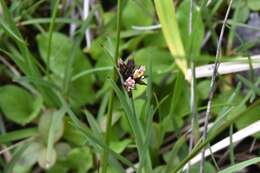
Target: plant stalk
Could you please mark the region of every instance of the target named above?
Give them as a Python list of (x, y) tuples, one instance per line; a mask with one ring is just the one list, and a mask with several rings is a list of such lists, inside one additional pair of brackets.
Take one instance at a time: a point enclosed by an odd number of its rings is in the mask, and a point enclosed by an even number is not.
[[(109, 100), (107, 117), (106, 126), (105, 140), (105, 144), (109, 147), (110, 139), (110, 133), (112, 126), (112, 118), (113, 108), (114, 96), (114, 92), (112, 89)], [(117, 22), (116, 46), (114, 58), (114, 62), (116, 65), (119, 57), (120, 33), (121, 24), (122, 8), (122, 4), (121, 0), (118, 0), (117, 13)], [(105, 149), (103, 154), (102, 161), (102, 173), (106, 173), (107, 171), (108, 161), (108, 157), (109, 151), (106, 149)], [(114, 69), (117, 67), (114, 67), (112, 80), (113, 78), (114, 82), (116, 79), (117, 69)]]

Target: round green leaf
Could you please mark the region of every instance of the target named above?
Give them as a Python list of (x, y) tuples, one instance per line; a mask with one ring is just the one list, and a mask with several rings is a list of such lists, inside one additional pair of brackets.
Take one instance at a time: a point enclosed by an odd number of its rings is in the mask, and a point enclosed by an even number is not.
[(154, 12), (152, 1), (150, 0), (144, 0), (140, 1), (127, 1), (127, 4), (124, 10), (123, 9), (122, 22), (126, 28), (130, 28), (134, 25), (140, 25), (142, 26), (151, 25), (153, 21), (153, 10)]
[(28, 146), (19, 158), (19, 159), (16, 163), (13, 169), (13, 172), (20, 173), (24, 173), (28, 172), (35, 163), (37, 163), (38, 158), (40, 154), (40, 149), (41, 151), (42, 145), (40, 143), (36, 142), (32, 142), (28, 144), (25, 145), (29, 145)]
[(69, 167), (74, 169), (77, 170), (78, 173), (83, 173), (88, 172), (88, 171), (92, 166), (93, 161), (92, 159), (92, 155), (89, 148), (87, 147), (79, 147), (81, 148), (76, 148), (72, 149), (68, 156), (67, 163), (67, 164)]
[[(72, 70), (73, 68), (72, 74), (73, 76), (81, 72), (93, 68), (88, 60), (84, 55), (82, 51), (79, 47), (73, 47), (73, 41), (66, 36), (60, 33), (53, 33), (51, 45), (50, 62), (50, 69), (57, 77), (62, 78), (65, 76), (65, 70), (68, 62), (71, 57), (73, 50), (75, 57), (74, 62), (72, 65)], [(95, 95), (92, 86), (94, 82), (94, 75), (86, 75), (72, 82), (69, 89), (69, 101), (74, 107), (78, 107), (84, 104), (89, 103), (93, 103), (95, 100)], [(37, 35), (37, 40), (40, 54), (44, 61), (47, 63), (48, 39), (48, 34), (45, 33)], [(58, 80), (55, 80), (60, 87), (63, 88), (62, 84), (64, 84)]]
[(6, 117), (10, 120), (18, 124), (24, 125), (30, 122), (36, 117), (37, 117), (41, 109), (42, 105), (42, 100), (41, 96), (37, 97), (32, 96), (29, 92), (24, 89), (14, 85), (5, 85), (7, 86), (0, 87), (0, 107)]
[(71, 149), (70, 145), (64, 142), (62, 142), (58, 143), (55, 147), (56, 152), (57, 151), (58, 160), (59, 160), (63, 161), (67, 159), (68, 155), (71, 150)]

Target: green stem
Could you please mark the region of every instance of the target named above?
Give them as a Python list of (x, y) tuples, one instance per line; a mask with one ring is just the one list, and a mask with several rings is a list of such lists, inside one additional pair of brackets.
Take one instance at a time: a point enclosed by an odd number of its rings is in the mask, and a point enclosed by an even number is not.
[[(105, 142), (108, 147), (109, 147), (110, 139), (110, 133), (112, 125), (112, 116), (114, 97), (114, 92), (112, 89), (111, 94), (109, 100), (108, 110), (106, 126)], [(117, 31), (116, 40), (116, 46), (114, 58), (114, 63), (117, 64), (117, 62), (119, 55), (120, 36), (121, 21), (122, 11), (122, 5), (121, 0), (118, 0), (117, 15)], [(102, 173), (106, 173), (107, 171), (108, 159), (108, 155), (109, 151), (106, 149), (105, 149), (103, 154), (102, 161)], [(116, 76), (117, 68), (116, 70), (114, 66), (113, 77), (114, 82), (116, 80)]]
[(55, 22), (56, 17), (58, 9), (59, 1), (61, 0), (56, 0), (54, 7), (53, 13), (51, 18), (51, 22), (49, 27), (48, 36), (48, 43), (47, 56), (46, 60), (48, 61), (46, 63), (47, 67), (46, 74), (49, 79), (50, 79), (49, 76), (50, 66), (50, 62), (51, 46), (52, 38)]

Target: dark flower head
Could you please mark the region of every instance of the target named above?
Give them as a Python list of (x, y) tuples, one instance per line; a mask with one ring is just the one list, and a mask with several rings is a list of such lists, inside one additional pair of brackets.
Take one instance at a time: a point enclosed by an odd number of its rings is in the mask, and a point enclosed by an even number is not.
[(145, 66), (136, 67), (133, 59), (130, 59), (125, 62), (121, 59), (119, 59), (118, 62), (118, 68), (123, 80), (123, 84), (125, 88), (128, 92), (129, 93), (131, 93), (132, 90), (135, 89), (136, 84), (145, 84), (143, 80), (144, 80), (144, 78)]

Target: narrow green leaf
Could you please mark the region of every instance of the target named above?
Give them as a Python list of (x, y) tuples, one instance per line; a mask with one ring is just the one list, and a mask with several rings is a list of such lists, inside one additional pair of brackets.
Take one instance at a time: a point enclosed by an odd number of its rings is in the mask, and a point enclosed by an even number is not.
[(175, 165), (173, 161), (173, 160), (178, 158), (178, 153), (181, 147), (185, 144), (186, 140), (186, 137), (185, 136), (181, 136), (176, 142), (171, 150), (169, 158), (167, 162), (168, 163), (165, 170), (165, 173), (170, 173), (170, 171)]
[(24, 129), (13, 131), (0, 135), (0, 144), (4, 144), (6, 143), (15, 141), (30, 137), (37, 135), (38, 130), (36, 129), (38, 128), (26, 128), (28, 129)]
[[(135, 169), (132, 163), (128, 160), (127, 159), (111, 150), (104, 142), (95, 137), (87, 127), (84, 127), (80, 121), (60, 94), (56, 92), (56, 93), (62, 104), (66, 110), (73, 123), (74, 126), (84, 135), (86, 139), (91, 145), (98, 153), (102, 153), (104, 150), (108, 150), (111, 155), (112, 156), (117, 159), (121, 161), (123, 163)], [(108, 160), (111, 161), (111, 159)]]
[(257, 157), (255, 158), (241, 162), (231, 166), (223, 170), (218, 172), (219, 173), (235, 173), (240, 171), (245, 168), (249, 166), (257, 163), (260, 162), (260, 157)]
[(129, 122), (136, 138), (137, 146), (139, 142), (139, 147), (141, 147), (143, 142), (143, 140), (142, 136), (144, 136), (141, 126), (140, 120), (139, 122), (137, 118), (133, 109), (133, 106), (131, 102), (126, 93), (124, 95), (123, 93), (118, 87), (114, 81), (110, 80), (113, 88), (118, 98), (119, 99), (126, 114)]
[(51, 20), (49, 27), (48, 36), (48, 44), (46, 62), (47, 60), (46, 67), (47, 65), (47, 70), (46, 72), (48, 77), (49, 77), (50, 61), (51, 48), (53, 47), (51, 45), (52, 41), (52, 37), (54, 29), (55, 21), (57, 13), (60, 0), (56, 0), (55, 3), (52, 15)]
[[(41, 24), (50, 23), (51, 21), (51, 19), (49, 18), (32, 18), (34, 19), (25, 20), (20, 22), (20, 25), (26, 25)], [(81, 21), (76, 19), (66, 18), (57, 17), (55, 21), (57, 23), (72, 24), (72, 23), (75, 24), (80, 25), (81, 23)]]
[(110, 71), (114, 68), (111, 66), (107, 66), (109, 67), (104, 67), (94, 68), (87, 70), (81, 72), (77, 74), (72, 77), (72, 81), (78, 80), (77, 79), (82, 77), (86, 75), (88, 75), (95, 72)]
[(102, 139), (102, 135), (101, 137), (102, 132), (100, 127), (91, 113), (86, 110), (84, 112), (86, 116), (90, 126), (94, 134), (100, 139)]
[(185, 52), (180, 33), (176, 16), (175, 9), (174, 5), (172, 0), (154, 0), (157, 14), (159, 18), (162, 28), (163, 33), (168, 46), (172, 54), (175, 59), (176, 63), (185, 76), (186, 76), (187, 70), (187, 62), (185, 58)]
[(9, 164), (7, 164), (5, 168), (4, 173), (13, 173), (13, 169), (17, 162), (21, 157), (24, 152), (28, 147), (29, 146), (25, 144), (21, 146), (15, 151), (16, 152), (12, 155), (12, 159)]
[(58, 111), (53, 113), (52, 115), (52, 119), (48, 135), (47, 149), (46, 152), (46, 160), (47, 164), (49, 161), (51, 164), (52, 154), (52, 153), (54, 149), (55, 137), (55, 135), (59, 129), (56, 129), (62, 125), (59, 124), (63, 124), (63, 118), (65, 114), (66, 111), (64, 107), (63, 107)]
[(1, 24), (3, 29), (12, 37), (19, 42), (23, 44), (26, 44), (24, 40), (18, 35), (13, 31), (12, 30), (4, 20), (0, 18), (0, 24)]

